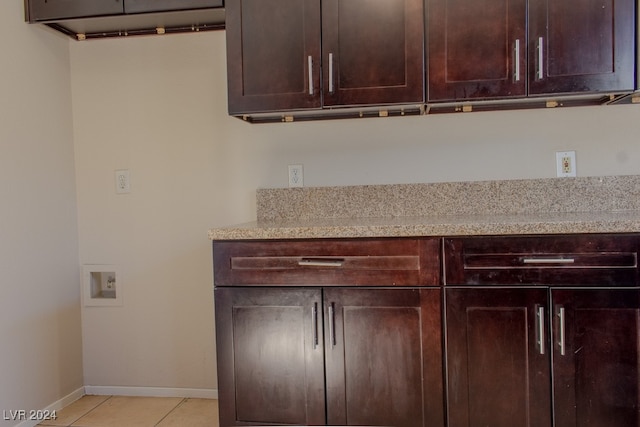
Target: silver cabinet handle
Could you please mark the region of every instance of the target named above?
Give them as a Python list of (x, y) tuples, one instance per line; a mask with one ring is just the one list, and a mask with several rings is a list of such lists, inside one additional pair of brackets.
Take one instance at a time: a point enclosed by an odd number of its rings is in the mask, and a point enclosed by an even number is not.
[(311, 258), (304, 258), (297, 262), (299, 266), (305, 266), (310, 267), (308, 266), (319, 267), (342, 267), (344, 263), (344, 259), (333, 259)]
[(537, 61), (536, 80), (542, 80), (544, 77), (543, 71), (544, 67), (544, 38), (539, 36), (537, 44)]
[(519, 83), (520, 79), (520, 40), (516, 38), (514, 48), (514, 81)]
[(565, 311), (564, 307), (560, 306), (559, 305), (557, 314), (559, 323), (559, 336), (558, 343), (560, 350), (560, 354), (564, 357), (566, 352), (565, 339)]
[(330, 337), (331, 346), (336, 346), (335, 327), (334, 321), (335, 323), (334, 314), (335, 316), (334, 309), (334, 302), (330, 303), (328, 308), (329, 314), (329, 339)]
[(334, 83), (334, 75), (333, 70), (334, 66), (333, 62), (333, 53), (329, 53), (328, 59), (329, 65), (328, 63), (329, 68), (328, 83), (329, 89), (329, 93), (333, 94), (335, 90)]
[(532, 258), (523, 258), (522, 261), (525, 264), (573, 264), (576, 260), (572, 258), (538, 258), (534, 257)]
[(544, 314), (545, 310), (543, 306), (538, 306), (536, 311), (537, 321), (537, 341), (539, 348), (539, 353), (543, 356), (545, 353), (545, 339), (544, 328), (545, 324), (544, 319)]
[(314, 301), (314, 304), (312, 308), (312, 323), (313, 339), (312, 337), (313, 344), (313, 348), (316, 349), (317, 348), (319, 343), (318, 330), (318, 311), (317, 313), (318, 303)]
[(309, 95), (313, 95), (314, 94), (313, 75), (313, 60), (312, 56), (308, 56), (308, 91)]

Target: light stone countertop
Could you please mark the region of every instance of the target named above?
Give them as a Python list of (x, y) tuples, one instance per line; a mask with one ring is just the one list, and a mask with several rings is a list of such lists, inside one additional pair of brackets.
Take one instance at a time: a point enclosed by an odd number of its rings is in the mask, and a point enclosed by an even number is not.
[(254, 222), (209, 230), (209, 239), (214, 240), (287, 239), (338, 238), (437, 236), (507, 235), (544, 234), (602, 233), (640, 233), (640, 211), (620, 212), (510, 214), (506, 215), (451, 215), (427, 217), (361, 218), (314, 219), (304, 220), (279, 220)]
[(640, 175), (620, 176), (465, 182), (291, 188), (283, 189), (258, 189), (256, 193), (257, 207), (257, 222), (209, 229), (210, 240), (342, 238), (379, 237), (498, 235), (598, 233), (640, 233)]

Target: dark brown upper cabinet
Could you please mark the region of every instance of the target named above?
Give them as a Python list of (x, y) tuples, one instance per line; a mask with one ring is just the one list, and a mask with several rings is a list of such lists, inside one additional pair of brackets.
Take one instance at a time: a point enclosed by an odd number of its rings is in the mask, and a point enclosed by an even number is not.
[(231, 0), (226, 5), (227, 72), (228, 86), (228, 106), (230, 114), (281, 110), (319, 108), (321, 104), (320, 83), (320, 5), (318, 0)]
[(423, 2), (419, 0), (322, 0), (323, 92), (325, 106), (423, 102), (423, 38)]
[(226, 3), (226, 12), (229, 113), (234, 114), (310, 109), (326, 107), (424, 102), (423, 73), (423, 3), (419, 0), (323, 0), (232, 0)]
[(524, 96), (526, 92), (526, 6), (524, 0), (483, 0), (470, 2), (461, 0), (428, 0), (428, 94), (428, 100), (448, 100), (471, 99), (512, 96)]
[(123, 0), (26, 0), (25, 5), (27, 20), (32, 22), (37, 21), (86, 17), (94, 16), (115, 15), (124, 13), (124, 5)]
[(634, 89), (635, 49), (635, 5), (633, 0), (567, 0), (563, 1), (531, 0), (484, 0), (473, 2), (458, 0), (427, 0), (428, 52), (428, 101), (474, 100), (524, 97), (528, 95), (591, 93), (611, 91), (625, 91)]
[(635, 28), (636, 12), (634, 0), (580, 0), (560, 1), (536, 0), (529, 3), (530, 28), (529, 39), (529, 93), (534, 95), (541, 94), (633, 90), (635, 83)]
[(116, 15), (174, 11), (184, 11), (193, 9), (218, 8), (223, 7), (223, 0), (25, 0), (26, 19), (30, 22), (49, 21)]
[(125, 0), (125, 13), (142, 13), (168, 11), (219, 7), (223, 6), (223, 0)]

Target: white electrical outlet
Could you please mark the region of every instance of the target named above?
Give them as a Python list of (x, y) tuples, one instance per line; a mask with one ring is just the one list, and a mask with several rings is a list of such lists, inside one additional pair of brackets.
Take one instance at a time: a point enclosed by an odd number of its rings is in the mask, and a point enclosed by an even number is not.
[(289, 187), (304, 187), (303, 174), (303, 167), (302, 163), (297, 165), (288, 165)]
[(576, 177), (576, 151), (565, 151), (563, 152), (556, 152), (557, 177)]
[(130, 175), (128, 169), (124, 170), (115, 170), (115, 177), (116, 193), (121, 194), (130, 193)]

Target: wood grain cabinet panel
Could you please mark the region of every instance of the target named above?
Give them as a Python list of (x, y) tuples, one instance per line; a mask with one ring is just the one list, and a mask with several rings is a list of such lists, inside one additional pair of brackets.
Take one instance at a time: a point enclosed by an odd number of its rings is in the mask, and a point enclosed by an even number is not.
[(461, 0), (428, 0), (428, 70), (428, 99), (436, 101), (443, 100), (476, 99), (500, 97), (526, 96), (526, 3), (522, 0), (485, 0), (472, 2)]
[(125, 13), (143, 13), (167, 11), (172, 11), (194, 9), (223, 7), (223, 0), (124, 0), (125, 4), (124, 9)]
[(28, 8), (28, 21), (41, 21), (72, 18), (87, 17), (121, 14), (124, 12), (124, 0), (27, 0), (24, 5)]
[(226, 4), (228, 106), (230, 114), (317, 108), (321, 107), (320, 70), (320, 4), (318, 0), (228, 0)]
[(320, 289), (302, 289), (216, 288), (215, 292), (220, 426), (272, 424), (316, 425), (325, 423), (323, 339), (321, 333), (321, 314), (317, 311), (322, 302)]
[(445, 239), (444, 246), (447, 342), (448, 413), (449, 427), (478, 425), (509, 426), (610, 427), (639, 426), (640, 355), (638, 338), (640, 330), (640, 296), (637, 259), (638, 235), (581, 235), (577, 236), (529, 236), (461, 238)]
[(538, 310), (547, 307), (547, 291), (542, 289), (446, 289), (447, 363), (448, 393), (448, 427), (486, 426), (503, 427), (521, 426), (526, 427), (538, 427), (551, 426), (550, 361), (548, 354), (548, 336), (543, 332), (548, 327), (546, 319)]
[(613, 234), (587, 234), (581, 235), (546, 236), (507, 236), (455, 238), (444, 239), (445, 278), (447, 285), (472, 285), (487, 286), (506, 285), (607, 287), (638, 286), (638, 239), (636, 235)]
[(594, 427), (598, 426), (617, 427), (640, 426), (639, 385), (640, 361), (639, 343), (640, 329), (640, 295), (638, 289), (602, 289), (598, 290), (552, 290), (554, 333), (553, 349), (555, 418), (556, 426)]
[(440, 282), (440, 240), (435, 238), (387, 238), (380, 239), (346, 239), (290, 240), (219, 242), (214, 242), (214, 256), (215, 284), (219, 286), (260, 286), (267, 285), (294, 286), (304, 284), (330, 286), (438, 286)]
[(528, 53), (529, 51), (529, 94), (580, 93), (633, 90), (635, 86), (635, 43), (636, 2), (632, 0), (534, 0), (529, 3), (530, 23)]
[(423, 3), (419, 0), (322, 0), (323, 93), (325, 106), (335, 106), (422, 102), (424, 98), (423, 71), (424, 54)]
[(332, 239), (285, 241), (217, 241), (213, 243), (220, 414), (220, 425), (298, 425), (445, 426), (444, 410), (442, 332), (439, 239), (417, 239)]
[(424, 57), (423, 42), (424, 38), (423, 3), (418, 0), (227, 0), (226, 7), (228, 85), (229, 113), (233, 115), (268, 112), (314, 109), (325, 107), (420, 102), (424, 100), (423, 67)]
[(441, 332), (441, 289), (354, 289), (332, 288), (325, 290), (325, 337), (327, 400), (327, 425), (405, 426), (441, 426), (444, 422), (443, 406)]
[(428, 54), (428, 101), (485, 100), (528, 96), (630, 91), (634, 89), (635, 61), (635, 5), (633, 0), (484, 0), (473, 2), (458, 0), (427, 0)]
[(223, 6), (223, 0), (25, 0), (25, 6), (27, 10), (27, 20), (31, 22), (105, 16), (115, 15), (175, 11), (182, 11), (191, 9), (218, 8)]
[(442, 381), (441, 290), (436, 289), (271, 288), (219, 287), (215, 290), (220, 414), (220, 425), (321, 425), (326, 424), (384, 426), (442, 426), (444, 421), (443, 385)]

